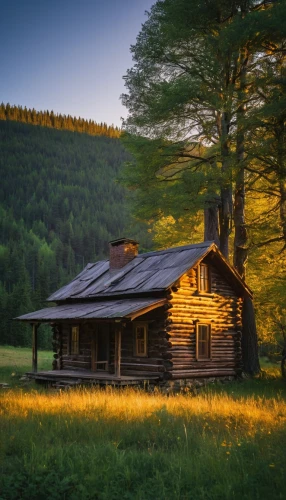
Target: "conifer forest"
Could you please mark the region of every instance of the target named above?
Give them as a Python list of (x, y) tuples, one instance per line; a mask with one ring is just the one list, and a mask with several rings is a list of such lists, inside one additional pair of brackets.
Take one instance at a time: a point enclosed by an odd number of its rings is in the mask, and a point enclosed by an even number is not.
[[(93, 136), (83, 133), (54, 129), (8, 119), (0, 121), (0, 167), (1, 171), (0, 200), (0, 306), (1, 344), (20, 346), (31, 345), (30, 327), (10, 320), (18, 315), (45, 306), (45, 300), (51, 292), (74, 277), (89, 262), (108, 256), (108, 241), (124, 234), (129, 218), (124, 202), (125, 190), (116, 180), (122, 165), (129, 157), (117, 138), (112, 138), (105, 135)], [(49, 342), (49, 329), (40, 335), (40, 347), (47, 347)]]

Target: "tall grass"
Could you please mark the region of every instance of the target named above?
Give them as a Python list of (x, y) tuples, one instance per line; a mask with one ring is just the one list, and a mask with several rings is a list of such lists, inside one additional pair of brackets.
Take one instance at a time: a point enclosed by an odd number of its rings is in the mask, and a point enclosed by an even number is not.
[(64, 392), (13, 389), (0, 392), (0, 416), (1, 428), (0, 451), (0, 499), (109, 499), (268, 499), (285, 498), (286, 412), (285, 387), (280, 379), (273, 377), (253, 381), (237, 382), (205, 390), (196, 396), (192, 394), (165, 396), (157, 392), (151, 394), (135, 389), (77, 389)]

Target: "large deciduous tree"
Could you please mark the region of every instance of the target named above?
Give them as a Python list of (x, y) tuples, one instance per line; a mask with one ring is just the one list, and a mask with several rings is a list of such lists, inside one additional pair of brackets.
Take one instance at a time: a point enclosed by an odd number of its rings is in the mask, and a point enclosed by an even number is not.
[[(189, 200), (199, 193), (205, 206), (206, 238), (210, 235), (216, 240), (218, 231), (221, 252), (228, 258), (229, 254), (229, 239), (233, 220), (235, 228), (234, 249), (234, 264), (241, 276), (245, 279), (245, 266), (247, 258), (247, 236), (245, 220), (245, 169), (247, 165), (247, 155), (245, 150), (248, 112), (252, 99), (260, 106), (257, 91), (254, 100), (253, 93), (256, 88), (253, 81), (254, 69), (260, 67), (261, 59), (258, 55), (264, 50), (263, 43), (269, 32), (269, 8), (274, 2), (247, 0), (223, 0), (190, 2), (186, 0), (162, 0), (154, 5), (137, 39), (137, 43), (131, 49), (135, 64), (125, 77), (128, 94), (123, 95), (123, 103), (127, 106), (129, 113), (125, 126), (128, 132), (143, 135), (161, 142), (158, 150), (161, 156), (159, 171), (154, 171), (158, 182), (162, 173), (166, 180), (176, 182), (190, 179)], [(247, 361), (247, 352), (244, 357), (246, 371), (256, 373), (260, 370), (256, 347)], [(253, 345), (257, 347), (255, 323), (249, 316), (252, 304), (245, 308), (245, 323), (253, 335)], [(142, 158), (142, 142), (138, 149)], [(170, 179), (170, 164), (173, 172)], [(183, 188), (186, 194), (186, 181)], [(234, 207), (233, 202), (233, 185), (234, 189)], [(219, 211), (219, 225), (217, 220)]]

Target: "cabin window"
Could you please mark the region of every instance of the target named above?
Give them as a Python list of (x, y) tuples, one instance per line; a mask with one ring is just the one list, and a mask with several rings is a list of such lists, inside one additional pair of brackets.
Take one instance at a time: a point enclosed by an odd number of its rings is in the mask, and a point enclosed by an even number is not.
[(134, 324), (134, 355), (136, 356), (140, 356), (142, 357), (147, 356), (147, 335), (148, 325), (145, 323), (136, 323), (138, 324)]
[(197, 360), (211, 359), (211, 325), (209, 324), (197, 323), (196, 328), (196, 356)]
[(70, 346), (70, 354), (76, 355), (74, 354), (79, 354), (79, 326), (77, 325), (71, 327)]
[(211, 290), (211, 282), (210, 271), (209, 267), (205, 264), (200, 264), (198, 268), (198, 290), (202, 292), (210, 292)]

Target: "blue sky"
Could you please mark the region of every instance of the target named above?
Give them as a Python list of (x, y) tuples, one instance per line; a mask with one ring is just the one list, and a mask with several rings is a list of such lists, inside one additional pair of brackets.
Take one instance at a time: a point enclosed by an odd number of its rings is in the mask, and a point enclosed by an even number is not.
[(154, 0), (0, 0), (0, 102), (25, 106), (39, 110), (52, 110), (57, 113), (68, 114), (120, 126), (120, 117), (126, 116), (126, 110), (121, 104), (119, 97), (124, 90), (123, 76), (132, 64), (130, 45), (134, 44), (142, 24), (147, 18), (145, 14), (155, 2)]

